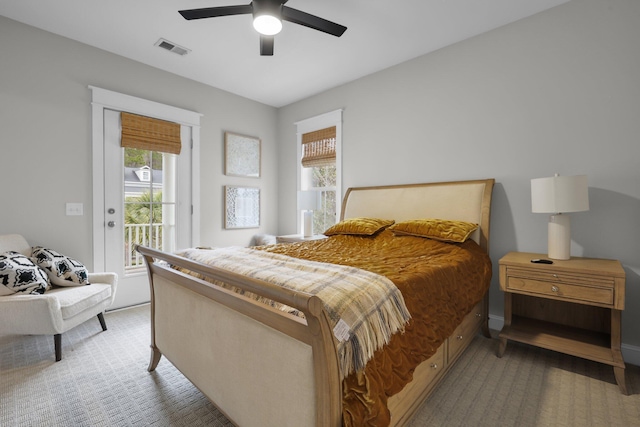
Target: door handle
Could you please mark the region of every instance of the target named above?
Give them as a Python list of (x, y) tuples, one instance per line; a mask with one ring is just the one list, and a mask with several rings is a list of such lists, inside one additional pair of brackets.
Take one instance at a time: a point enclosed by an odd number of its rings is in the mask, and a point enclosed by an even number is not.
[(110, 221), (106, 224), (111, 228), (115, 227), (116, 223), (115, 221)]

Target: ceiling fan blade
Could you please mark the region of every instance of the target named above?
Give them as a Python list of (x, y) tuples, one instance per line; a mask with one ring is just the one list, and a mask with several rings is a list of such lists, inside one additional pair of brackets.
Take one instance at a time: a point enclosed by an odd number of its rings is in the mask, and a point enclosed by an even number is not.
[(260, 38), (260, 55), (263, 56), (273, 56), (274, 48), (274, 38), (273, 36), (269, 36), (261, 35)]
[(282, 19), (291, 22), (314, 29), (339, 37), (347, 30), (347, 27), (338, 24), (293, 8), (282, 6)]
[(204, 8), (198, 9), (182, 10), (178, 12), (186, 19), (189, 20), (225, 16), (244, 14), (251, 14), (253, 10), (252, 4), (246, 5), (227, 6)]

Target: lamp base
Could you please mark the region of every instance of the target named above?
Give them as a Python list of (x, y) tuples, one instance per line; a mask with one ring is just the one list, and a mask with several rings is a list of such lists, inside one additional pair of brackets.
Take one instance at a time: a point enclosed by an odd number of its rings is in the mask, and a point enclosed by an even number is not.
[(548, 230), (548, 255), (550, 259), (565, 260), (570, 259), (570, 246), (571, 242), (570, 233), (570, 215), (556, 214), (549, 217)]
[(305, 211), (304, 214), (304, 219), (303, 236), (306, 237), (311, 237), (313, 234), (313, 211)]

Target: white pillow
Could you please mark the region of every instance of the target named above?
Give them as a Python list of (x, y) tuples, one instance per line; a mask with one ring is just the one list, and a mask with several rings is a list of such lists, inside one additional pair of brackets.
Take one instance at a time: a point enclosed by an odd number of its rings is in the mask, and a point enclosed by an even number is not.
[(11, 251), (0, 254), (0, 296), (11, 295), (15, 293), (34, 294), (43, 294), (50, 286), (50, 282), (46, 273), (39, 267), (34, 264), (29, 258), (22, 254), (14, 251)]
[(53, 284), (60, 286), (80, 286), (89, 284), (88, 277), (88, 272), (85, 266), (81, 263), (75, 260), (50, 249), (38, 246), (33, 248), (31, 258), (33, 262), (44, 270)]

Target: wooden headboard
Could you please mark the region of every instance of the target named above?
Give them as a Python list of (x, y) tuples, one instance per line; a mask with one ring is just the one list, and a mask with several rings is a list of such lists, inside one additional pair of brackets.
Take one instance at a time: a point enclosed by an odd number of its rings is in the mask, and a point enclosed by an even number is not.
[(478, 230), (470, 237), (488, 252), (489, 246), (490, 206), (494, 179), (476, 180), (403, 185), (360, 187), (348, 188), (343, 201), (341, 219), (360, 217), (371, 217), (389, 219), (400, 221), (412, 219), (431, 218), (458, 220), (476, 223), (480, 225)]

